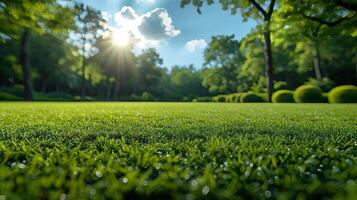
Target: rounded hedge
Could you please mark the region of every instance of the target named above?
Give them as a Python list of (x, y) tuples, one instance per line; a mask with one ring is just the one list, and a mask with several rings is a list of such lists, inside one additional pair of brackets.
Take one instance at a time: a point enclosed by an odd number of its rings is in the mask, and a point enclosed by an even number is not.
[(0, 101), (18, 101), (22, 100), (22, 97), (19, 97), (10, 93), (4, 92), (0, 92)]
[(215, 102), (226, 102), (226, 98), (225, 95), (217, 95), (219, 96), (212, 97), (212, 101)]
[(247, 93), (243, 94), (240, 98), (240, 102), (244, 103), (253, 102), (264, 102), (264, 99), (260, 96), (254, 93)]
[(275, 103), (291, 103), (295, 102), (293, 96), (294, 92), (290, 90), (280, 90), (276, 92), (272, 95), (272, 102)]
[(293, 97), (295, 101), (295, 102), (302, 103), (312, 103), (323, 102), (323, 97), (321, 89), (316, 86), (312, 85), (303, 85), (299, 87), (294, 91)]
[(230, 103), (234, 102), (234, 100), (233, 99), (235, 94), (227, 94), (226, 96), (225, 94), (225, 99), (226, 97), (225, 102)]
[(338, 86), (332, 89), (328, 94), (328, 101), (331, 103), (357, 103), (357, 87), (353, 85), (344, 85), (342, 86)]
[(241, 97), (246, 93), (236, 93), (233, 97), (233, 102), (238, 103), (242, 102), (240, 101)]

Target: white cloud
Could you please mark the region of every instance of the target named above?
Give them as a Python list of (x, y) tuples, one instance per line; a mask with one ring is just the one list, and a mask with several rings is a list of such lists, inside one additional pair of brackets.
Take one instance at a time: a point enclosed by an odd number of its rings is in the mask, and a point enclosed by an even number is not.
[(207, 42), (203, 39), (196, 39), (194, 40), (188, 41), (185, 46), (186, 50), (190, 52), (193, 52), (200, 49), (203, 49), (207, 46)]
[[(160, 42), (164, 41), (173, 37), (177, 36), (181, 31), (176, 29), (172, 24), (172, 20), (168, 13), (166, 9), (161, 8), (157, 8), (141, 15), (138, 15), (132, 7), (124, 6), (120, 11), (115, 14), (114, 19), (118, 26), (118, 28), (112, 27), (112, 30), (118, 29), (126, 31), (131, 33), (134, 37), (135, 44), (139, 48), (146, 48), (151, 47), (158, 46)], [(153, 1), (151, 0), (144, 0), (147, 1)]]
[(136, 12), (132, 7), (124, 6), (119, 12), (115, 13), (114, 19), (118, 26), (126, 26), (131, 24), (135, 24), (136, 25), (140, 22), (140, 18), (139, 17), (136, 13)]
[(177, 36), (182, 31), (175, 29), (175, 28), (172, 24), (172, 20), (168, 13), (166, 9), (161, 8), (157, 8), (143, 15), (142, 18), (141, 22), (138, 28), (139, 30), (146, 38), (154, 40), (161, 40), (166, 39)]

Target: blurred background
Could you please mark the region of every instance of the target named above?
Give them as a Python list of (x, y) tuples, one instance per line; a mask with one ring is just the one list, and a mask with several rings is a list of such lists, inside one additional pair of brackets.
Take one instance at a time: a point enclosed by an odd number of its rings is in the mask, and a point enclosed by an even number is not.
[(272, 101), (272, 93), (281, 90), (293, 90), (302, 85), (311, 85), (319, 88), (323, 94), (340, 85), (355, 85), (357, 81), (357, 5), (356, 1), (324, 0), (311, 0), (297, 1), (293, 0), (239, 1), (203, 1), (133, 0), (129, 1), (113, 0), (62, 1), (50, 0), (0, 0), (0, 100), (77, 101), (238, 101), (232, 96), (226, 96), (219, 100), (220, 95), (255, 93), (263, 101)]

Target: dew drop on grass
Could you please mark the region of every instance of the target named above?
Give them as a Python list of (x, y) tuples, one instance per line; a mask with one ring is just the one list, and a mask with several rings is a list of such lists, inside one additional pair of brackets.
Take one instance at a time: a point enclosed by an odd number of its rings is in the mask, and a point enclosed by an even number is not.
[(266, 198), (271, 198), (271, 194), (272, 195), (270, 191), (265, 191), (264, 195), (265, 195)]
[(122, 180), (122, 181), (124, 184), (128, 183), (128, 178), (126, 177), (125, 176)]
[(60, 195), (60, 200), (67, 200), (68, 199), (67, 194), (63, 193)]
[(27, 166), (25, 164), (21, 163), (17, 166), (21, 169), (23, 169)]
[(350, 159), (346, 159), (346, 164), (348, 165), (352, 165), (352, 161)]
[(101, 172), (97, 170), (95, 173), (97, 177), (100, 177), (98, 178), (102, 177), (102, 173)]
[(191, 186), (193, 190), (197, 189), (198, 185), (198, 182), (196, 180), (192, 180), (191, 182)]
[(249, 170), (248, 172), (247, 170), (244, 175), (248, 177), (250, 174)]
[(203, 190), (201, 191), (203, 195), (207, 195), (208, 194), (210, 190), (209, 186), (205, 186), (201, 189)]

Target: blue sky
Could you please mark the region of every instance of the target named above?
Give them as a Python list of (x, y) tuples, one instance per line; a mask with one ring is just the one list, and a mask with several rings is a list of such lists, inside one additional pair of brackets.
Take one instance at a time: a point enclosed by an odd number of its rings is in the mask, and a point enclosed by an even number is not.
[[(165, 11), (171, 20), (171, 28), (173, 29), (171, 35), (162, 39), (155, 47), (164, 61), (164, 66), (170, 68), (175, 65), (184, 65), (193, 64), (197, 68), (201, 68), (203, 61), (203, 52), (205, 43), (209, 43), (211, 36), (218, 35), (229, 35), (234, 34), (238, 40), (245, 36), (255, 25), (254, 21), (243, 22), (239, 14), (231, 15), (229, 11), (223, 11), (219, 4), (203, 7), (201, 16), (192, 5), (181, 9), (179, 0), (80, 0), (83, 2), (103, 12), (107, 13), (110, 26), (116, 27), (118, 20), (114, 20), (115, 14), (121, 11), (124, 6), (131, 7), (137, 16), (146, 16), (155, 9), (160, 8), (164, 8), (157, 10), (157, 16), (163, 16), (159, 13)], [(157, 25), (147, 33), (153, 34), (153, 31), (157, 31)], [(151, 22), (154, 22), (156, 18), (152, 18)], [(188, 42), (193, 40), (192, 42), (187, 45)]]

